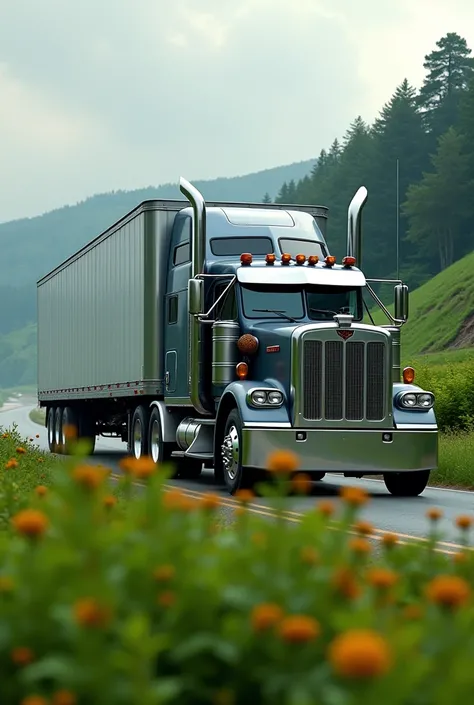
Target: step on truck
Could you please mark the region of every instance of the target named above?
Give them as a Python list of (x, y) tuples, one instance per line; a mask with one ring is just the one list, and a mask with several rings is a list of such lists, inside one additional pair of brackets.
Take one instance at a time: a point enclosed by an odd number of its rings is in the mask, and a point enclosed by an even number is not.
[[(75, 426), (79, 439), (86, 439), (93, 454), (97, 436), (119, 437), (134, 457), (151, 456), (155, 462), (172, 461), (178, 478), (198, 478), (204, 467), (213, 468), (216, 483), (225, 485), (230, 493), (253, 484), (265, 471), (268, 454), (279, 449), (292, 450), (299, 458), (299, 468), (319, 481), (327, 473), (340, 473), (347, 477), (382, 475), (389, 493), (414, 497), (425, 490), (431, 470), (437, 467), (438, 434), (433, 394), (415, 385), (413, 368), (401, 370), (400, 331), (408, 316), (408, 287), (401, 281), (389, 280), (394, 286), (393, 317), (375, 291), (361, 269), (362, 238), (361, 217), (368, 191), (361, 186), (348, 207), (347, 255), (338, 263), (329, 251), (326, 236), (328, 209), (324, 206), (206, 202), (196, 188), (181, 177), (180, 188), (186, 200), (146, 200), (38, 282), (38, 404), (45, 409), (50, 451), (68, 453), (66, 426)], [(369, 295), (384, 312), (388, 325), (375, 325), (366, 301)]]

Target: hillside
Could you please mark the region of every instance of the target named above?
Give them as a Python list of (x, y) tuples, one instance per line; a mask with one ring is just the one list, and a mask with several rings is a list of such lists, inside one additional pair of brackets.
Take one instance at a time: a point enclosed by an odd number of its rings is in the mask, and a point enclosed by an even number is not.
[[(38, 279), (99, 234), (103, 230), (144, 200), (154, 198), (183, 198), (178, 185), (180, 174), (178, 169), (176, 175), (176, 183), (130, 191), (121, 191), (97, 195), (73, 206), (66, 206), (37, 217), (0, 224), (0, 245), (2, 253), (0, 260), (0, 285), (33, 286)], [(243, 176), (193, 182), (208, 200), (261, 201), (267, 192), (273, 200), (284, 182), (304, 178), (312, 169), (315, 159), (274, 168)]]
[[(414, 358), (426, 354), (432, 362), (457, 361), (474, 355), (474, 278), (472, 274), (474, 267), (474, 251), (422, 286), (410, 293), (410, 314), (408, 323), (402, 329), (402, 352), (404, 364), (408, 364)], [(36, 324), (31, 324), (19, 330), (0, 337), (0, 388), (16, 385), (30, 385), (36, 382)], [(385, 316), (378, 311), (374, 316), (375, 323), (384, 324), (388, 322)]]

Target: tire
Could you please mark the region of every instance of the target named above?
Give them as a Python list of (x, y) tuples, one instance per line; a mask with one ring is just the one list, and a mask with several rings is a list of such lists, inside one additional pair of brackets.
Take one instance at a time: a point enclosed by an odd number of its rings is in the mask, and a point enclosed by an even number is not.
[[(65, 407), (63, 411), (62, 418), (62, 426), (63, 430), (67, 426), (75, 428), (77, 436), (79, 436), (79, 431), (78, 422), (75, 411), (70, 407)], [(69, 440), (64, 436), (64, 430), (62, 436), (65, 438), (65, 444), (63, 450), (64, 454), (70, 454), (71, 450), (71, 444)]]
[(62, 424), (63, 411), (61, 407), (57, 407), (55, 410), (54, 419), (54, 441), (55, 453), (59, 454), (63, 454), (64, 450), (64, 440)]
[(86, 441), (88, 445), (88, 454), (91, 455), (94, 453), (97, 435), (96, 430), (96, 424), (95, 419), (88, 414), (85, 409), (81, 409), (76, 412), (76, 416), (78, 429), (78, 439), (82, 442)]
[(387, 490), (393, 495), (399, 497), (415, 497), (420, 495), (426, 488), (430, 474), (430, 470), (414, 471), (399, 473), (388, 473), (384, 474), (384, 480)]
[(56, 411), (54, 407), (49, 407), (47, 415), (47, 426), (48, 446), (51, 453), (55, 453), (55, 411)]
[(133, 413), (131, 425), (131, 441), (130, 446), (131, 454), (137, 459), (147, 455), (149, 451), (148, 442), (148, 434), (149, 426), (148, 409), (142, 406), (138, 406)]
[(240, 415), (237, 409), (231, 409), (225, 425), (221, 448), (223, 467), (223, 476), (225, 485), (231, 495), (235, 494), (240, 489), (249, 489), (253, 487), (256, 478), (255, 473), (251, 470), (242, 466), (242, 423)]

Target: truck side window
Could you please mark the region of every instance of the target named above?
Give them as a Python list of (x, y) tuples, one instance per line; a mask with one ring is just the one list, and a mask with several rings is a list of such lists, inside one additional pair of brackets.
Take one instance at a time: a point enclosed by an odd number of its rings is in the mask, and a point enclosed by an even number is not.
[(174, 295), (176, 296), (171, 296), (168, 300), (168, 323), (173, 324), (177, 322), (178, 318), (178, 296)]
[[(219, 303), (215, 311), (215, 318), (219, 320), (237, 320), (237, 312), (235, 292), (235, 286), (233, 286)], [(215, 302), (226, 288), (228, 286), (228, 282), (226, 283), (218, 284), (215, 289), (214, 300)]]
[(175, 247), (174, 251), (173, 262), (174, 266), (175, 266), (189, 262), (191, 258), (190, 253), (190, 243), (186, 242)]

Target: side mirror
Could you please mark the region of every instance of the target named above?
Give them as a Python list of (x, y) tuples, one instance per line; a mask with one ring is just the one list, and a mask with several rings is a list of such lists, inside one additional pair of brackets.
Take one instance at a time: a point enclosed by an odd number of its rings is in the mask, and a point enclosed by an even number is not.
[(189, 314), (196, 316), (202, 314), (204, 311), (204, 279), (193, 279), (188, 280), (188, 308)]
[(409, 311), (409, 307), (408, 286), (403, 284), (399, 284), (394, 287), (394, 317), (398, 320), (402, 320), (406, 322), (408, 319)]

